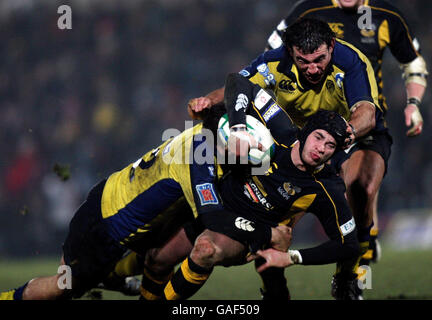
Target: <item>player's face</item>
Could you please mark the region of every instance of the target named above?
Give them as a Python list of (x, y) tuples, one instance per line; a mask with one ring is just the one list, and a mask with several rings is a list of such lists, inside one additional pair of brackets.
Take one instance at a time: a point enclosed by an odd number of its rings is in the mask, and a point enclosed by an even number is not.
[(307, 165), (314, 167), (319, 165), (327, 161), (334, 153), (336, 149), (336, 142), (332, 135), (331, 135), (326, 131), (322, 129), (315, 129), (307, 138), (305, 144), (303, 148), (302, 157), (303, 162)]
[(326, 71), (331, 59), (333, 50), (333, 46), (329, 47), (325, 44), (322, 44), (319, 48), (312, 53), (306, 54), (301, 52), (298, 48), (294, 46), (292, 52), (292, 56), (295, 64), (306, 80), (312, 84), (312, 85), (317, 84), (325, 77)]
[(359, 7), (363, 2), (363, 0), (340, 0), (338, 1), (341, 7), (345, 9), (350, 9)]

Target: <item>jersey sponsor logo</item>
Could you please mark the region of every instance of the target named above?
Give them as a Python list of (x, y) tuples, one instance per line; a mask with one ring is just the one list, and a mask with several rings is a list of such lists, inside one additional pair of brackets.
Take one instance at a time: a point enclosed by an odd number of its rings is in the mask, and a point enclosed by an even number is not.
[(249, 102), (249, 100), (247, 96), (245, 94), (241, 93), (237, 96), (237, 98), (235, 106), (235, 111), (237, 111), (237, 112), (242, 109), (245, 111)]
[(235, 225), (238, 229), (250, 232), (253, 232), (255, 229), (254, 223), (242, 217), (237, 217), (235, 221)]
[(244, 188), (244, 192), (248, 197), (250, 199), (254, 202), (256, 203), (260, 203), (267, 209), (271, 209), (274, 207), (267, 200), (256, 185), (256, 184), (251, 181), (245, 183)]
[(361, 28), (360, 32), (362, 36), (361, 41), (363, 43), (374, 43), (376, 42), (374, 36), (375, 38), (376, 32), (376, 25), (372, 23), (365, 28)]
[(342, 232), (343, 236), (345, 236), (354, 230), (356, 225), (355, 224), (354, 218), (351, 218), (349, 221), (344, 224), (340, 226), (340, 228)]
[(258, 110), (261, 110), (271, 99), (271, 95), (264, 90), (265, 89), (260, 89), (254, 100), (255, 106)]
[(296, 194), (301, 192), (301, 188), (293, 185), (289, 182), (285, 182), (283, 185), (284, 190), (288, 193), (288, 195), (292, 196)]
[(263, 116), (264, 121), (267, 122), (272, 118), (278, 113), (282, 110), (281, 109), (276, 103), (273, 103), (265, 112)]
[(278, 87), (283, 91), (287, 91), (290, 93), (294, 93), (294, 92), (297, 88), (297, 83), (294, 82), (290, 80), (283, 80), (279, 82)]
[(280, 193), (285, 200), (289, 200), (290, 196), (288, 194), (282, 187), (278, 187), (277, 191)]
[(344, 79), (344, 73), (337, 73), (335, 76), (336, 85), (340, 88), (342, 88), (343, 83)]
[(242, 70), (238, 73), (244, 77), (248, 77), (250, 76), (250, 72), (245, 69)]
[(214, 190), (213, 184), (209, 183), (203, 183), (205, 184), (200, 184), (195, 187), (199, 197), (202, 206), (207, 205), (214, 204), (218, 204), (219, 202), (217, 198), (216, 194)]
[(267, 86), (275, 85), (276, 83), (274, 75), (271, 73), (266, 63), (263, 63), (257, 66), (257, 70), (264, 78), (264, 80)]
[(289, 200), (292, 195), (293, 197), (296, 193), (300, 193), (301, 192), (301, 188), (296, 186), (294, 186), (289, 182), (285, 182), (282, 187), (280, 185), (277, 190), (282, 196), (285, 200)]
[(375, 36), (375, 31), (373, 30), (366, 29), (362, 29), (360, 32), (363, 37), (369, 37), (367, 38)]

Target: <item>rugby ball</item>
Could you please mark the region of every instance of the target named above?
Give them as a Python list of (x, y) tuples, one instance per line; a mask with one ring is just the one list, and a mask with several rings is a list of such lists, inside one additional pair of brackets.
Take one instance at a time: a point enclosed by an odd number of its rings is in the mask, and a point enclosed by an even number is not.
[[(258, 148), (250, 148), (248, 155), (248, 163), (252, 165), (270, 166), (270, 162), (274, 154), (275, 148), (275, 144), (272, 136), (269, 130), (261, 121), (257, 119), (250, 115), (246, 115), (246, 120), (247, 132), (254, 137), (256, 141), (262, 144), (264, 148), (264, 151), (259, 150)], [(228, 140), (230, 133), (230, 128), (227, 114), (224, 114), (219, 121), (218, 126), (218, 135), (220, 139), (224, 145), (225, 149), (227, 148)]]

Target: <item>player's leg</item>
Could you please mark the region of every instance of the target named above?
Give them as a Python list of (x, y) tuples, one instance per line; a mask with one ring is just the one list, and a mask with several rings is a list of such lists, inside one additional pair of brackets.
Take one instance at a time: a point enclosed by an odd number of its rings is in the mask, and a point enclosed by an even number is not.
[[(260, 289), (263, 300), (290, 300), (291, 298), (290, 292), (287, 286), (287, 281), (285, 277), (285, 268), (269, 268), (263, 272), (259, 273), (262, 282), (262, 286)], [(297, 214), (288, 221), (284, 223), (292, 228), (296, 225), (299, 220), (304, 216), (305, 212)], [(259, 268), (257, 267), (265, 261), (262, 259), (255, 259), (255, 268)]]
[[(287, 286), (287, 281), (285, 275), (285, 268), (279, 268), (271, 267), (260, 273), (259, 275), (262, 281), (262, 286), (260, 289), (263, 300), (291, 300), (290, 292)], [(256, 259), (255, 262), (255, 268), (258, 268), (265, 261), (262, 259)]]
[(374, 199), (373, 216), (373, 226), (370, 231), (370, 236), (369, 247), (367, 251), (363, 256), (359, 264), (362, 265), (369, 265), (371, 261), (375, 263), (380, 260), (381, 256), (381, 247), (378, 240), (379, 229), (378, 214), (378, 197), (379, 191)]
[(222, 265), (227, 266), (245, 263), (246, 247), (241, 243), (232, 239), (225, 235), (208, 230), (205, 230), (197, 239), (190, 254), (182, 263), (180, 267), (175, 273), (164, 289), (164, 299), (171, 300), (187, 299), (197, 292), (204, 284), (210, 275), (215, 265)]
[(361, 255), (355, 260), (338, 264), (337, 271), (333, 283), (332, 294), (340, 298), (350, 298), (347, 296), (356, 296), (350, 290), (354, 290), (358, 291), (355, 272), (362, 255), (369, 249), (370, 231), (373, 225), (374, 205), (375, 207), (378, 191), (385, 173), (386, 166), (384, 160), (379, 153), (371, 150), (363, 150), (361, 149), (354, 152), (349, 159), (342, 164), (342, 175), (347, 187), (347, 198), (353, 213), (356, 222), (361, 250)]
[(141, 274), (144, 266), (144, 259), (141, 255), (129, 250), (115, 266), (114, 270), (110, 273), (104, 281), (97, 285), (99, 289), (118, 291), (129, 296), (136, 296), (140, 294), (140, 290), (141, 282), (136, 276)]
[(181, 228), (178, 232), (165, 243), (162, 247), (158, 248), (149, 249), (146, 254), (143, 271), (142, 281), (140, 290), (141, 292), (141, 299), (146, 300), (159, 300), (163, 295), (163, 291), (166, 285), (173, 275), (173, 268), (187, 257), (193, 248), (193, 244), (185, 228)]
[[(61, 274), (57, 274), (52, 276), (40, 277), (35, 278), (29, 281), (23, 285), (15, 289), (6, 292), (0, 293), (0, 300), (52, 300), (61, 298), (65, 294), (65, 289), (59, 285)], [(60, 264), (64, 266), (64, 261), (63, 256)]]

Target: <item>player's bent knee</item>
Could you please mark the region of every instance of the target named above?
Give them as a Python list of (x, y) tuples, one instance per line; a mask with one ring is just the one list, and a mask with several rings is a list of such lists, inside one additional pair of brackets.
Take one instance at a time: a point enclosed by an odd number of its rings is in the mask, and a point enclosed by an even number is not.
[(174, 267), (175, 263), (171, 263), (171, 261), (164, 256), (159, 255), (159, 249), (149, 249), (146, 253), (145, 259), (144, 262), (144, 267), (148, 270), (155, 274), (165, 274), (171, 272), (172, 268)]
[(193, 249), (190, 256), (193, 261), (201, 265), (205, 265), (214, 264), (215, 262), (216, 247), (213, 241), (209, 237), (205, 236), (200, 236), (196, 241)]

